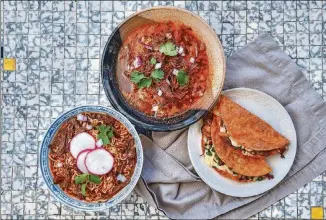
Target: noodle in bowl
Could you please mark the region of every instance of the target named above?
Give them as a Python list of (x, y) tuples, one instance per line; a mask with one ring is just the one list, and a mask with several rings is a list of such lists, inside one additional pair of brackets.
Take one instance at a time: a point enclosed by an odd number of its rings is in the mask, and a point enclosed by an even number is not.
[[(122, 115), (113, 109), (102, 106), (80, 106), (66, 112), (59, 116), (50, 126), (45, 135), (40, 148), (39, 161), (42, 175), (47, 186), (56, 199), (65, 204), (73, 208), (84, 211), (99, 211), (112, 207), (121, 201), (129, 195), (135, 186), (140, 176), (143, 163), (143, 151), (139, 136), (133, 125)], [(74, 136), (69, 136), (69, 129), (73, 128)]]

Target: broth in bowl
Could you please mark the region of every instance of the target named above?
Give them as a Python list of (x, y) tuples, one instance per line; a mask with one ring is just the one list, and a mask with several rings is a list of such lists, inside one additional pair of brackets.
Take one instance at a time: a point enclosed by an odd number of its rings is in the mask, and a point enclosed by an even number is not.
[(124, 40), (118, 56), (117, 69), (117, 78), (120, 91), (127, 102), (133, 107), (144, 114), (157, 118), (169, 118), (183, 113), (191, 108), (204, 94), (209, 84), (209, 65), (208, 56), (206, 52), (206, 46), (196, 35), (190, 27), (178, 22), (167, 21), (145, 24), (134, 29)]
[(130, 182), (136, 166), (137, 160), (135, 141), (133, 137), (124, 125), (114, 118), (104, 113), (83, 112), (75, 116), (70, 118), (62, 124), (56, 133), (49, 147), (49, 165), (54, 184), (56, 184), (68, 195), (74, 198), (88, 202), (105, 202), (114, 196)]

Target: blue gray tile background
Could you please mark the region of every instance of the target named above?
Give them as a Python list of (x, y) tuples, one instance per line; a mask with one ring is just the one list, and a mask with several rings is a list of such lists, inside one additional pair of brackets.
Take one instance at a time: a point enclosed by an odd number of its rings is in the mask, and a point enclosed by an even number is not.
[[(225, 54), (229, 56), (264, 31), (270, 32), (279, 43), (281, 48), (299, 65), (307, 78), (321, 96), (326, 97), (326, 1), (170, 1), (38, 1), (1, 1), (1, 43), (4, 47), (4, 58), (16, 58), (16, 71), (2, 71), (1, 78), (2, 137), (1, 150), (1, 188), (0, 209), (1, 219), (33, 219), (37, 218), (62, 219), (131, 219), (166, 219), (164, 215), (148, 205), (135, 192), (120, 204), (104, 212), (87, 213), (73, 210), (57, 202), (50, 194), (41, 178), (37, 162), (38, 147), (44, 133), (51, 122), (62, 112), (75, 106), (86, 104), (95, 104), (110, 105), (105, 95), (100, 82), (100, 58), (105, 44), (113, 29), (126, 17), (139, 10), (158, 5), (172, 5), (188, 9), (200, 15), (212, 26), (223, 42)], [(313, 205), (326, 207), (326, 175), (323, 174), (304, 187), (253, 217), (258, 218), (310, 218), (310, 209)]]

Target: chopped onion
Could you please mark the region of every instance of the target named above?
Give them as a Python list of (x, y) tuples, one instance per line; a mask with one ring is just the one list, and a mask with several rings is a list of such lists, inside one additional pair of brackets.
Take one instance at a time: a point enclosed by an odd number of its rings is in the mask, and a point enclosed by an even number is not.
[(162, 96), (162, 94), (163, 94), (161, 89), (159, 89), (158, 92), (158, 96)]
[(124, 175), (120, 174), (118, 174), (117, 179), (117, 180), (121, 182), (125, 182), (127, 179)]
[(168, 80), (170, 79), (166, 79), (167, 84), (170, 85), (171, 85), (170, 81)]
[(166, 36), (168, 39), (172, 39), (172, 34), (170, 33), (166, 33)]
[(155, 105), (157, 106), (153, 106), (152, 108), (152, 112), (153, 111), (157, 112), (159, 108), (159, 106)]
[(177, 75), (179, 71), (180, 70), (174, 69), (173, 68), (173, 73), (172, 71), (173, 75), (176, 75), (177, 77)]
[(98, 147), (102, 147), (103, 146), (103, 142), (102, 139), (99, 139), (96, 143), (95, 145)]
[(191, 57), (189, 61), (192, 63), (196, 62), (195, 61), (195, 58)]
[(78, 114), (77, 116), (77, 120), (80, 121), (87, 121), (87, 116), (81, 115), (83, 114)]
[(87, 130), (90, 130), (94, 127), (91, 125), (87, 124), (86, 127)]
[(153, 50), (153, 47), (149, 46), (150, 45), (143, 44), (145, 48), (150, 49), (148, 50)]
[(64, 165), (60, 162), (58, 162), (56, 165), (56, 167), (60, 168)]
[(143, 42), (144, 40), (142, 37), (142, 41), (139, 41), (144, 47), (150, 50), (154, 50), (152, 49), (154, 48), (148, 45)]
[(184, 49), (181, 45), (178, 50), (178, 53), (181, 54), (184, 52)]
[(196, 44), (195, 48), (196, 58), (198, 55), (198, 51), (197, 44)]
[(160, 69), (162, 65), (161, 63), (156, 63), (155, 65), (155, 69)]
[(133, 64), (135, 68), (137, 68), (141, 66), (142, 65), (142, 61), (140, 57), (138, 56), (137, 56), (134, 61)]

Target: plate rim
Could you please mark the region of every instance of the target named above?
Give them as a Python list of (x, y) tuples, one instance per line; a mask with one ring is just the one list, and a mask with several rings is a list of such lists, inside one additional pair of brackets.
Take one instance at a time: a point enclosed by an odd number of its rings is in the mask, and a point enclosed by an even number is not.
[[(213, 184), (211, 182), (207, 176), (200, 171), (197, 164), (199, 162), (194, 162), (194, 159), (191, 152), (192, 152), (190, 148), (190, 142), (193, 142), (194, 139), (189, 134), (187, 139), (188, 154), (190, 158), (190, 160), (196, 172), (202, 180), (203, 181), (209, 186), (213, 189), (219, 192), (229, 196), (238, 197), (242, 197), (242, 198), (254, 196), (259, 195), (265, 193), (270, 190), (277, 186), (280, 182), (284, 180), (284, 179), (291, 169), (293, 165), (296, 156), (297, 148), (297, 136), (295, 127), (292, 119), (290, 115), (283, 105), (277, 100), (273, 97), (268, 94), (258, 90), (249, 88), (241, 87), (238, 88), (236, 88), (225, 90), (220, 94), (223, 94), (228, 92), (239, 91), (243, 91), (243, 90), (252, 92), (266, 97), (271, 100), (277, 105), (286, 113), (286, 117), (288, 117), (290, 124), (291, 128), (294, 132), (293, 131), (294, 136), (293, 137), (294, 143), (292, 142), (294, 149), (293, 158), (290, 158), (290, 165), (287, 171), (280, 180), (270, 187), (261, 191), (262, 192), (258, 191), (257, 193), (245, 193), (240, 195), (235, 193), (236, 194), (228, 192), (230, 191), (225, 192), (222, 187), (217, 187)], [(190, 126), (188, 131), (188, 135), (191, 129), (195, 129), (194, 128), (198, 123), (202, 123), (202, 118), (201, 120)], [(218, 175), (224, 178), (225, 178), (216, 172), (214, 172)], [(260, 183), (263, 184), (263, 182)]]
[[(133, 190), (138, 182), (140, 178), (143, 166), (144, 159), (143, 150), (142, 144), (139, 136), (133, 124), (122, 114), (117, 111), (113, 108), (102, 105), (83, 105), (81, 106), (74, 107), (60, 114), (50, 125), (46, 131), (44, 135), (40, 146), (38, 152), (38, 161), (40, 172), (41, 170), (42, 179), (50, 192), (58, 201), (76, 210), (85, 211), (101, 211), (109, 208), (117, 204), (127, 197)], [(104, 202), (86, 202), (72, 197), (66, 194), (62, 189), (51, 182), (45, 175), (50, 175), (52, 181), (53, 179), (48, 163), (47, 156), (45, 159), (43, 154), (48, 154), (48, 145), (49, 141), (51, 142), (55, 134), (62, 124), (65, 121), (78, 113), (87, 111), (87, 109), (92, 109), (89, 111), (96, 112), (100, 112), (105, 113), (117, 120), (126, 127), (131, 134), (135, 140), (135, 144), (137, 153), (137, 161), (135, 169), (130, 183), (120, 191), (111, 198)], [(62, 118), (70, 114), (74, 114), (63, 120)], [(56, 194), (55, 191), (60, 194), (65, 195), (62, 197)], [(70, 200), (78, 204), (73, 204), (68, 200)]]

